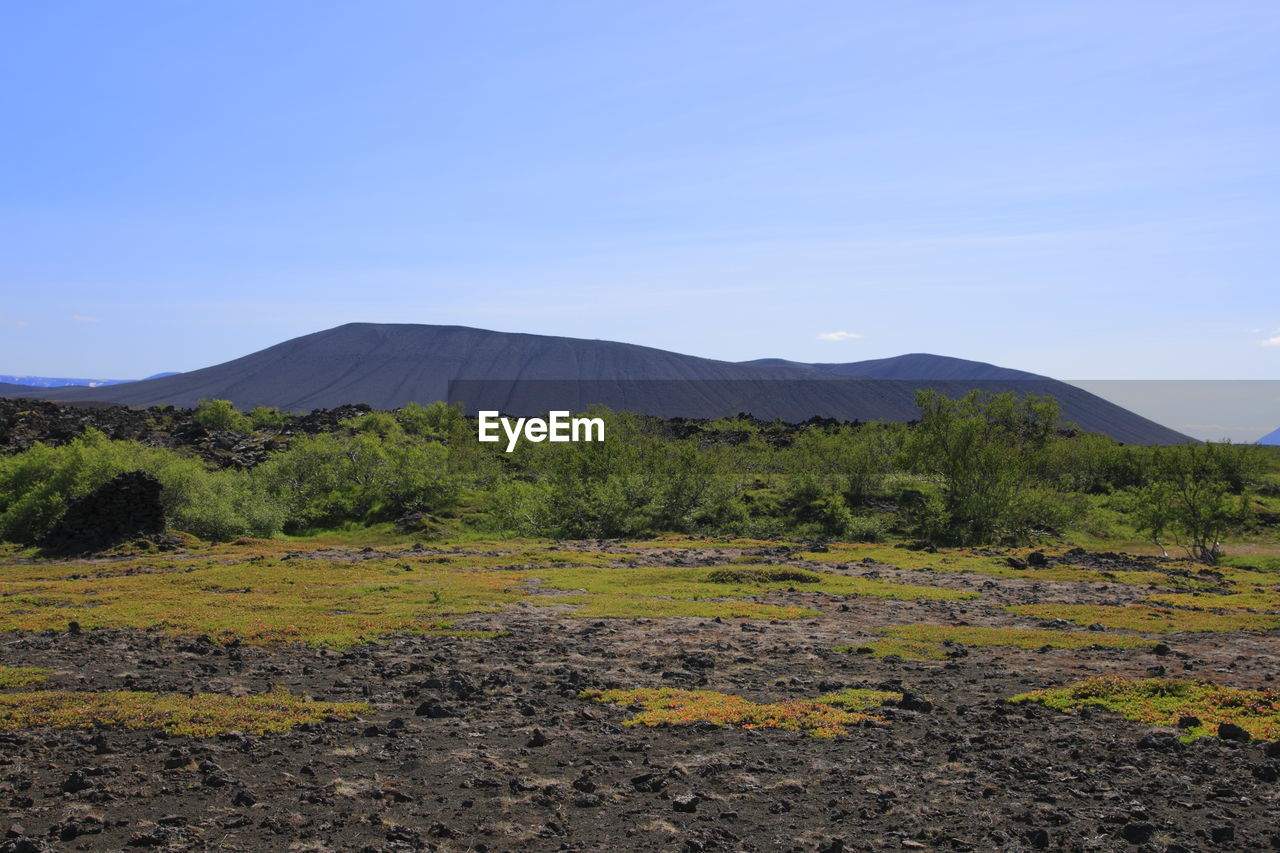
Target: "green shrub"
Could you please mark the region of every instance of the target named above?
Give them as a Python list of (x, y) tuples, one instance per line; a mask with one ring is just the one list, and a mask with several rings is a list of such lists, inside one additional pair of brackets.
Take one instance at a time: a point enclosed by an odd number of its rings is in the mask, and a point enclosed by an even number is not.
[(271, 429), (275, 430), (284, 428), (289, 423), (289, 416), (281, 411), (276, 407), (258, 406), (251, 410), (248, 416), (253, 428), (258, 430)]
[(335, 524), (346, 520), (375, 521), (391, 519), (407, 511), (436, 512), (454, 507), (461, 487), (446, 465), (449, 452), (442, 444), (408, 437), (393, 419), (365, 416), (350, 424), (355, 431), (306, 436), (295, 440), (287, 451), (275, 455), (253, 471), (253, 480), (282, 507), (290, 530)]
[(24, 452), (0, 460), (0, 539), (26, 543), (38, 541), (61, 517), (70, 502), (89, 493), (122, 472), (141, 470), (155, 475), (162, 485), (161, 497), (169, 526), (204, 538), (226, 538), (237, 535), (271, 535), (280, 530), (284, 514), (256, 488), (249, 474), (233, 470), (211, 471), (199, 459), (162, 448), (146, 447), (135, 442), (110, 440), (97, 430), (90, 430), (60, 448), (38, 444)]
[(201, 399), (198, 404), (193, 414), (193, 420), (197, 423), (210, 429), (250, 432), (252, 426), (250, 419), (236, 409), (230, 401), (221, 399)]

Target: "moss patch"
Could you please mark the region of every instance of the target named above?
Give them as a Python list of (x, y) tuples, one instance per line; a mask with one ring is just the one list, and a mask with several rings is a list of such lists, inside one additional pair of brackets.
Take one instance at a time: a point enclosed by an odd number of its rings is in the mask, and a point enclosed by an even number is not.
[(1036, 604), (1005, 607), (1009, 612), (1046, 619), (1063, 619), (1085, 626), (1097, 623), (1110, 628), (1152, 633), (1187, 632), (1224, 632), (1240, 630), (1267, 630), (1280, 626), (1280, 616), (1251, 613), (1216, 614), (1204, 611), (1157, 607), (1139, 604), (1121, 606), (1074, 604)]
[(877, 658), (896, 657), (911, 660), (946, 660), (948, 656), (946, 648), (939, 643), (892, 638), (869, 641), (863, 644), (840, 646), (835, 647), (835, 651), (870, 655)]
[[(601, 594), (674, 598), (694, 600), (735, 596), (754, 596), (797, 588), (805, 592), (818, 592), (838, 596), (866, 596), (903, 600), (959, 600), (977, 597), (977, 593), (930, 586), (903, 584), (826, 572), (808, 572), (785, 567), (747, 569), (736, 567), (715, 569), (674, 567), (634, 568), (568, 568), (540, 575), (545, 587)], [(802, 580), (787, 577), (796, 572)]]
[(370, 709), (365, 703), (315, 702), (283, 692), (244, 697), (236, 697), (204, 693), (188, 696), (129, 691), (100, 692), (34, 691), (0, 695), (0, 731), (39, 727), (78, 728), (120, 727), (133, 730), (158, 729), (176, 735), (207, 737), (232, 731), (262, 734), (283, 732), (303, 723), (319, 722), (332, 717), (348, 718)]
[(24, 687), (45, 682), (52, 670), (35, 667), (16, 667), (0, 666), (0, 689)]
[(1130, 720), (1154, 726), (1174, 726), (1184, 722), (1184, 741), (1218, 733), (1218, 725), (1231, 722), (1247, 731), (1253, 738), (1272, 741), (1280, 739), (1280, 694), (1274, 691), (1255, 691), (1220, 686), (1209, 682), (1174, 679), (1152, 679), (1132, 680), (1112, 675), (1085, 680), (1066, 687), (1029, 692), (1010, 698), (1011, 702), (1037, 702), (1060, 711), (1071, 712), (1083, 707), (1103, 708), (1120, 714)]
[(811, 583), (818, 583), (823, 579), (821, 574), (809, 570), (775, 566), (759, 568), (731, 568), (717, 569), (706, 573), (704, 580), (711, 583), (738, 584)]
[(656, 619), (667, 618), (782, 619), (790, 619), (818, 616), (818, 611), (796, 606), (771, 605), (733, 599), (719, 600), (688, 600), (619, 595), (581, 594), (577, 595), (549, 596), (530, 599), (532, 603), (550, 605), (563, 604), (575, 606), (571, 614), (574, 618), (643, 618)]
[[(776, 619), (818, 615), (807, 607), (748, 600), (759, 596), (798, 590), (835, 596), (862, 595), (910, 600), (970, 598), (975, 593), (782, 567), (629, 567), (613, 565), (627, 557), (603, 552), (533, 547), (523, 542), (506, 551), (460, 549), (455, 553), (423, 552), (405, 555), (325, 549), (302, 552), (296, 544), (245, 539), (194, 555), (135, 557), (104, 563), (38, 561), (6, 564), (0, 576), (0, 631), (65, 630), (73, 620), (83, 628), (158, 628), (171, 633), (267, 645), (294, 642), (342, 648), (397, 632), (474, 637), (494, 635), (455, 628), (456, 616), (505, 610), (519, 602), (573, 604), (576, 615), (589, 618), (676, 617)], [(534, 585), (572, 593), (549, 601)]]
[(957, 626), (917, 624), (884, 628), (887, 638), (858, 645), (837, 646), (834, 651), (867, 654), (877, 657), (897, 656), (915, 660), (941, 660), (948, 657), (946, 643), (978, 647), (1005, 647), (1025, 649), (1081, 649), (1095, 646), (1127, 648), (1152, 646), (1156, 642), (1138, 637), (1085, 632), (1007, 627)]
[(735, 726), (746, 729), (771, 728), (805, 732), (814, 737), (829, 738), (847, 734), (847, 727), (867, 721), (881, 719), (865, 712), (887, 702), (901, 699), (901, 694), (875, 690), (851, 689), (806, 700), (795, 700), (772, 703), (757, 703), (739, 696), (704, 690), (684, 690), (672, 688), (642, 688), (629, 690), (585, 691), (580, 695), (600, 703), (630, 706), (640, 706), (641, 710), (622, 724), (651, 726), (687, 724), (705, 722), (720, 726)]
[(1186, 608), (1233, 611), (1280, 611), (1280, 591), (1270, 590), (1256, 590), (1254, 591), (1224, 594), (1180, 593), (1150, 596), (1146, 601)]
[(869, 559), (902, 569), (919, 571), (973, 573), (998, 578), (1053, 582), (1099, 582), (1193, 590), (1211, 588), (1218, 582), (1213, 577), (1199, 578), (1191, 575), (1200, 568), (1197, 564), (1182, 562), (1168, 563), (1169, 572), (1153, 570), (1107, 570), (1068, 565), (1057, 565), (1016, 569), (1008, 564), (1008, 557), (1026, 557), (1034, 548), (1008, 549), (1002, 556), (993, 556), (982, 549), (964, 548), (942, 548), (935, 552), (897, 548), (890, 545), (841, 545), (833, 545), (826, 552), (803, 552), (800, 557), (818, 563), (854, 562)]

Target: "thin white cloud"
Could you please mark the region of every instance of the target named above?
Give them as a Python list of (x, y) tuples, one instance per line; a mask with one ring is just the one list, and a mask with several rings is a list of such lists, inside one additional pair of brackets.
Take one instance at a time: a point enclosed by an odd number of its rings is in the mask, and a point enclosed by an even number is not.
[(1260, 345), (1266, 347), (1280, 347), (1280, 329), (1278, 329), (1273, 336), (1260, 341)]
[(831, 332), (821, 333), (817, 336), (819, 340), (830, 341), (840, 341), (854, 339), (859, 339), (863, 337), (861, 334), (844, 331), (835, 331)]
[(79, 315), (74, 315), (71, 319), (76, 322), (87, 323), (96, 323), (100, 322), (99, 318)]

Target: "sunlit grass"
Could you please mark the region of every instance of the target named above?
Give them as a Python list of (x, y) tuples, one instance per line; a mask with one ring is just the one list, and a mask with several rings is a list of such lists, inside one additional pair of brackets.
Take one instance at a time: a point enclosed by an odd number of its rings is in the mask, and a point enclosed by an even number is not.
[(818, 616), (818, 611), (796, 606), (772, 605), (734, 599), (716, 600), (695, 600), (660, 598), (614, 594), (579, 594), (559, 596), (547, 596), (529, 599), (531, 603), (550, 605), (571, 605), (576, 608), (569, 614), (576, 618), (670, 618), (681, 617), (743, 619), (790, 619)]
[[(427, 633), (450, 632), (452, 615), (500, 610), (526, 594), (513, 586), (519, 579), (502, 572), (445, 568), (422, 563), (375, 561), (348, 563), (317, 560), (265, 558), (235, 561), (160, 559), (151, 564), (130, 562), (135, 571), (103, 577), (84, 577), (84, 566), (70, 573), (28, 566), (0, 581), (0, 626), (7, 630), (65, 629), (71, 620), (83, 628), (158, 627), (175, 634), (236, 638), (253, 643), (301, 642), (342, 647), (394, 632)], [(44, 579), (22, 578), (44, 570)]]
[(885, 638), (852, 645), (837, 646), (833, 650), (839, 652), (867, 654), (877, 658), (898, 657), (909, 660), (944, 660), (948, 658), (947, 649), (939, 643), (892, 638)]
[(1152, 646), (1154, 641), (1132, 636), (1100, 634), (1096, 632), (1084, 632), (1008, 627), (958, 626), (916, 624), (889, 627), (882, 630), (888, 637), (861, 644), (837, 646), (834, 651), (870, 654), (875, 657), (897, 656), (915, 660), (941, 660), (948, 657), (946, 643), (979, 647), (1005, 647), (1025, 649), (1083, 649), (1096, 646), (1126, 648)]
[(16, 688), (28, 686), (45, 682), (52, 670), (45, 669), (37, 667), (23, 666), (16, 667), (0, 666), (0, 689)]
[[(1240, 726), (1254, 738), (1273, 741), (1280, 739), (1280, 695), (1275, 691), (1246, 690), (1220, 686), (1209, 682), (1174, 679), (1152, 679), (1132, 680), (1114, 676), (1103, 676), (1082, 681), (1070, 686), (1029, 692), (1010, 698), (1011, 702), (1038, 702), (1060, 711), (1072, 712), (1084, 707), (1104, 708), (1120, 714), (1129, 720), (1155, 726), (1174, 726), (1184, 721), (1184, 741), (1216, 733), (1220, 724), (1231, 723)], [(1191, 724), (1185, 718), (1193, 718), (1199, 722)]]
[(1149, 596), (1146, 600), (1150, 602), (1194, 609), (1271, 611), (1280, 610), (1280, 590), (1254, 591), (1223, 594), (1181, 593)]
[(645, 726), (680, 725), (703, 722), (721, 726), (734, 726), (746, 729), (767, 728), (802, 731), (819, 738), (829, 738), (847, 734), (847, 727), (879, 718), (866, 712), (887, 702), (901, 700), (901, 694), (867, 689), (851, 689), (806, 700), (794, 700), (772, 703), (757, 703), (740, 696), (705, 690), (686, 690), (671, 688), (640, 688), (628, 690), (585, 691), (580, 695), (600, 703), (641, 707), (640, 711), (622, 723), (628, 726), (641, 725)]
[(805, 559), (817, 563), (857, 562), (866, 559), (907, 570), (970, 573), (1005, 579), (1018, 579), (1042, 582), (1082, 582), (1113, 583), (1181, 589), (1207, 589), (1217, 584), (1214, 578), (1189, 576), (1175, 572), (1197, 573), (1202, 567), (1190, 562), (1173, 562), (1168, 564), (1169, 572), (1150, 570), (1107, 570), (1068, 565), (1058, 565), (1017, 569), (1008, 564), (1008, 557), (1026, 557), (1034, 548), (1008, 549), (1002, 557), (981, 553), (980, 549), (956, 548), (939, 548), (935, 554), (925, 550), (913, 550), (878, 544), (854, 545), (837, 544), (822, 552), (805, 552), (800, 555)]
[(1101, 634), (1097, 632), (1069, 631), (1012, 627), (955, 626), (922, 624), (889, 627), (883, 631), (891, 637), (925, 642), (940, 643), (950, 642), (970, 646), (998, 646), (1025, 649), (1039, 649), (1047, 646), (1058, 649), (1079, 649), (1096, 646), (1128, 648), (1152, 646), (1154, 641), (1131, 636)]
[(1220, 614), (1203, 611), (1161, 607), (1139, 604), (1119, 606), (1082, 604), (1029, 604), (1009, 606), (1004, 609), (1014, 613), (1045, 619), (1064, 619), (1086, 627), (1096, 623), (1109, 628), (1151, 633), (1188, 632), (1222, 632), (1242, 630), (1267, 630), (1280, 626), (1280, 616), (1252, 613), (1234, 613)]
[[(6, 565), (0, 577), (0, 629), (15, 631), (66, 630), (73, 621), (81, 628), (158, 628), (173, 634), (270, 645), (288, 642), (344, 647), (395, 633), (442, 634), (469, 637), (495, 636), (493, 632), (463, 630), (454, 623), (462, 615), (504, 611), (519, 602), (569, 605), (573, 616), (584, 618), (716, 618), (787, 619), (820, 615), (816, 610), (796, 604), (766, 603), (755, 598), (794, 590), (836, 596), (868, 595), (899, 599), (957, 599), (974, 597), (975, 593), (783, 567), (657, 568), (608, 565), (626, 559), (615, 554), (540, 547), (521, 542), (515, 550), (445, 553), (425, 551), (391, 556), (374, 551), (338, 560), (317, 558), (312, 550), (272, 550), (273, 540), (239, 540), (213, 549), (218, 553), (137, 557), (111, 561), (41, 561)], [(569, 595), (547, 596), (545, 590), (565, 591)]]
[(957, 600), (977, 597), (977, 593), (932, 586), (902, 584), (829, 572), (805, 572), (786, 567), (775, 567), (770, 569), (720, 568), (645, 567), (610, 569), (584, 569), (566, 568), (547, 575), (543, 584), (551, 589), (582, 590), (589, 593), (635, 595), (689, 599), (693, 600), (734, 596), (754, 596), (772, 592), (794, 590), (809, 593), (816, 592), (836, 596), (867, 596), (904, 600)]
[(176, 735), (207, 737), (233, 731), (262, 734), (283, 732), (303, 723), (320, 722), (330, 718), (348, 718), (369, 710), (366, 703), (343, 703), (317, 702), (282, 692), (253, 696), (237, 697), (204, 693), (188, 696), (129, 691), (102, 692), (33, 691), (0, 695), (0, 731), (39, 727), (84, 728), (118, 727), (132, 730), (157, 729)]

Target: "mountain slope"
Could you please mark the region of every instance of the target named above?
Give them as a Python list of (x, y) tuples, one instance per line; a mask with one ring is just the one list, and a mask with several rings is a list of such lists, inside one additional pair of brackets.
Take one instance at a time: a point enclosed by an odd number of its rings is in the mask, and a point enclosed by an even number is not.
[(1044, 380), (1048, 378), (1033, 373), (995, 366), (987, 363), (923, 353), (915, 353), (886, 358), (847, 363), (815, 363), (809, 364), (778, 359), (761, 359), (744, 363), (756, 365), (782, 365), (813, 369), (823, 372), (851, 377), (904, 380), (985, 380), (994, 381), (1017, 380)]
[(1256, 443), (1261, 445), (1280, 446), (1280, 428), (1278, 428), (1259, 439)]
[(100, 401), (142, 406), (168, 404), (191, 408), (202, 398), (227, 398), (243, 409), (265, 404), (295, 411), (365, 402), (381, 410), (445, 399), (463, 402), (469, 410), (498, 409), (511, 414), (534, 414), (553, 409), (579, 410), (592, 403), (659, 416), (716, 417), (748, 412), (762, 418), (801, 421), (815, 415), (851, 420), (911, 420), (916, 416), (915, 389), (926, 385), (955, 396), (976, 387), (993, 391), (1012, 389), (1059, 396), (1067, 418), (1087, 430), (1104, 432), (1131, 443), (1173, 443), (1187, 438), (1076, 388), (1047, 378), (1010, 371), (1033, 379), (957, 377), (978, 363), (920, 355), (866, 363), (865, 371), (935, 373), (909, 379), (842, 376), (845, 365), (816, 366), (775, 362), (744, 364), (700, 358), (625, 343), (497, 332), (454, 326), (354, 323), (296, 338), (229, 362), (173, 376), (97, 388), (28, 389), (20, 394), (0, 389), (0, 395), (67, 401)]

